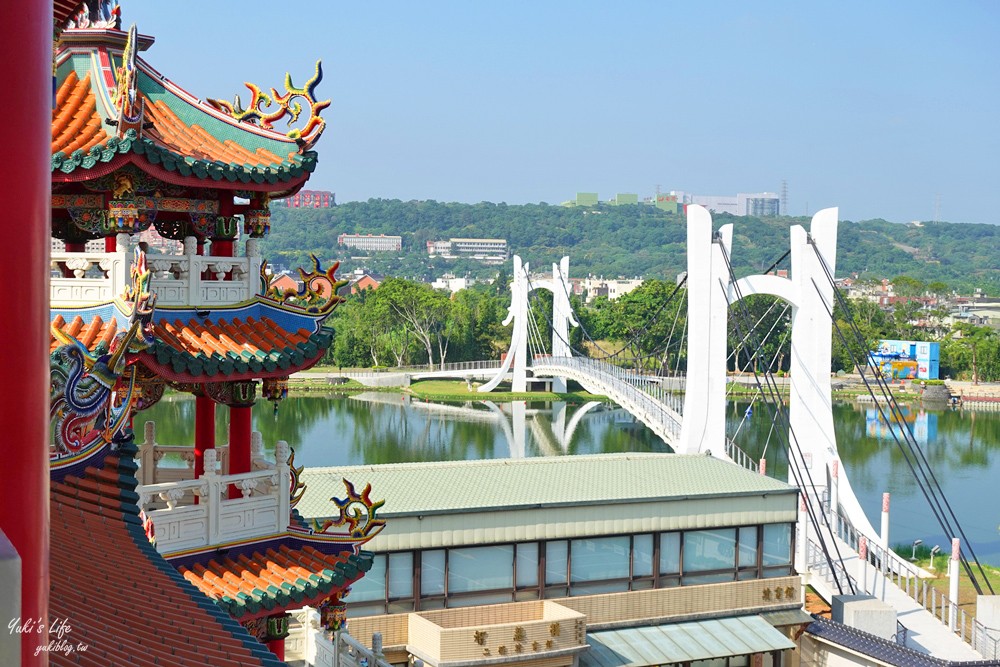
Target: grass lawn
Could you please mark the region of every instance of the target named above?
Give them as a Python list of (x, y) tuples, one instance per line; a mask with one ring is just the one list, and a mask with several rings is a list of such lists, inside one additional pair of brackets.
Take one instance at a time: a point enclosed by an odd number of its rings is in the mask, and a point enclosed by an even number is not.
[[(948, 597), (950, 584), (949, 579), (946, 573), (949, 556), (945, 555), (938, 555), (934, 558), (933, 569), (929, 557), (925, 556), (916, 560), (916, 564), (929, 572), (933, 572), (939, 576), (927, 581), (928, 585), (932, 586), (942, 594)], [(960, 571), (959, 584), (959, 606), (968, 614), (975, 614), (977, 593), (963, 567)], [(984, 565), (983, 568), (991, 586), (996, 593), (1000, 595), (1000, 568)], [(972, 567), (980, 582), (984, 594), (990, 594), (988, 588), (982, 581), (977, 569)]]

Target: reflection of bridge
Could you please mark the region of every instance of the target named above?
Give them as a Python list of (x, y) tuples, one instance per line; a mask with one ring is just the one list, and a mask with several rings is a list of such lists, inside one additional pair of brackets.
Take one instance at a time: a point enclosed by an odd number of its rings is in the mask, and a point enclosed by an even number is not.
[[(541, 452), (548, 457), (568, 453), (578, 428), (585, 418), (590, 425), (611, 422), (622, 423), (622, 416), (632, 419), (628, 411), (608, 406), (598, 401), (587, 402), (575, 410), (567, 423), (568, 405), (561, 401), (553, 401), (549, 409), (528, 408), (526, 401), (513, 401), (499, 404), (488, 400), (469, 401), (462, 404), (449, 404), (415, 401), (406, 395), (401, 402), (396, 395), (374, 392), (352, 395), (353, 400), (389, 405), (447, 417), (449, 421), (457, 421), (492, 424), (498, 427), (507, 440), (509, 458), (522, 459), (527, 455), (527, 434), (530, 430)], [(550, 419), (547, 428), (539, 418), (544, 416)]]

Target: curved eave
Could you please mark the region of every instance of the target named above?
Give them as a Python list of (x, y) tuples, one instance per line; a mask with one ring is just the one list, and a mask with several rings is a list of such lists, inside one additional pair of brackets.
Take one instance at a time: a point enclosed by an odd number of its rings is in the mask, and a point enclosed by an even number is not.
[[(52, 183), (82, 182), (95, 179), (113, 172), (128, 164), (133, 164), (145, 173), (163, 182), (176, 185), (236, 190), (252, 190), (271, 193), (275, 197), (291, 196), (304, 186), (316, 165), (316, 154), (310, 151), (303, 155), (303, 162), (291, 168), (270, 169), (265, 171), (240, 169), (232, 166), (198, 161), (193, 165), (182, 156), (171, 153), (147, 140), (140, 140), (123, 150), (121, 144), (111, 145), (107, 142), (85, 154), (75, 154), (69, 157), (58, 154), (52, 158)], [(141, 152), (132, 148), (139, 143), (145, 144)], [(154, 146), (154, 151), (146, 151), (145, 145)]]
[[(287, 377), (291, 374), (311, 368), (321, 360), (327, 348), (322, 348), (313, 357), (307, 357), (301, 353), (301, 349), (291, 348), (282, 351), (270, 359), (274, 364), (274, 370), (268, 370), (262, 359), (236, 361), (227, 357), (183, 354), (178, 352), (172, 348), (168, 350), (154, 345), (156, 352), (144, 352), (139, 357), (139, 362), (156, 375), (174, 382), (189, 383), (222, 382)], [(300, 355), (302, 359), (301, 363), (294, 363), (293, 358)], [(164, 363), (159, 359), (168, 359)]]

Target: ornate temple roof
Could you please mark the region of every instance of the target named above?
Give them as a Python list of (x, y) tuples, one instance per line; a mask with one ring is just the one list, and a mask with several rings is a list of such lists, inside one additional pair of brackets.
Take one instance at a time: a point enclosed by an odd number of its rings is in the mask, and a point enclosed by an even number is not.
[[(250, 301), (228, 307), (199, 310), (191, 308), (158, 308), (152, 316), (153, 345), (139, 355), (140, 362), (160, 377), (179, 382), (207, 382), (285, 376), (314, 365), (333, 341), (333, 332), (321, 325), (328, 312), (321, 315), (305, 313), (263, 297), (256, 297)], [(92, 352), (106, 352), (114, 336), (123, 331), (129, 319), (120, 302), (113, 302), (78, 308), (54, 308), (51, 312), (53, 327), (76, 338)], [(54, 350), (61, 342), (50, 335), (50, 350)]]
[[(171, 82), (135, 54), (153, 42), (151, 38), (138, 35), (134, 29), (128, 33), (113, 29), (70, 29), (63, 32), (56, 60), (56, 99), (52, 129), (52, 170), (54, 183), (92, 180), (130, 163), (159, 180), (176, 185), (210, 184), (214, 188), (265, 191), (281, 197), (300, 188), (316, 166), (316, 153), (311, 150), (325, 127), (318, 113), (330, 103), (314, 99), (315, 89), (322, 76), (319, 62), (311, 79), (300, 89), (286, 76), (284, 93), (271, 89), (270, 95), (249, 83), (253, 97), (245, 110), (239, 102), (203, 101)], [(300, 109), (304, 127), (283, 132), (274, 128), (278, 120), (298, 121)]]
[(213, 599), (234, 618), (244, 620), (286, 609), (317, 604), (334, 592), (340, 591), (358, 579), (371, 568), (373, 558), (371, 553), (354, 554), (349, 552), (331, 555), (322, 553), (309, 545), (297, 550), (281, 544), (277, 549), (270, 548), (244, 555), (215, 558), (206, 563), (179, 567), (178, 571), (191, 583), (208, 596)]
[[(183, 577), (159, 555), (146, 538), (136, 503), (134, 445), (126, 444), (122, 456), (108, 455), (101, 467), (90, 466), (79, 476), (69, 476), (51, 486), (51, 571), (50, 618), (72, 619), (72, 642), (88, 645), (86, 652), (50, 652), (50, 661), (53, 666), (160, 664), (181, 667), (244, 667), (248, 666), (279, 667), (284, 665), (225, 612)], [(109, 554), (114, 554), (114, 563), (108, 561)]]

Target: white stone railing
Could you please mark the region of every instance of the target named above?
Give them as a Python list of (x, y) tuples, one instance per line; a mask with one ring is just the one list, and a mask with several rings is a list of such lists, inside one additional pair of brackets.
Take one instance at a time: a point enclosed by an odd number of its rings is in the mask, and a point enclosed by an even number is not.
[[(385, 659), (382, 649), (382, 633), (375, 633), (372, 638), (372, 648), (368, 648), (345, 630), (330, 632), (320, 629), (320, 613), (310, 606), (293, 613), (300, 624), (295, 637), (290, 636), (286, 641), (286, 655), (292, 653), (307, 664), (316, 667), (393, 667)], [(423, 661), (416, 659), (410, 663), (415, 667), (421, 667)]]
[[(157, 295), (157, 304), (164, 305), (218, 306), (247, 300), (258, 291), (261, 262), (258, 239), (247, 239), (245, 257), (223, 257), (197, 255), (194, 236), (185, 240), (183, 255), (147, 255), (147, 266), (152, 274), (152, 289)], [(120, 295), (130, 282), (131, 255), (128, 235), (119, 235), (118, 244), (122, 251), (109, 253), (61, 252), (51, 254), (50, 301), (55, 304), (108, 301)]]
[[(157, 551), (165, 554), (184, 550), (206, 548), (237, 540), (273, 535), (284, 531), (288, 526), (290, 509), (290, 472), (287, 464), (289, 449), (286, 442), (280, 440), (276, 446), (276, 466), (232, 475), (221, 475), (216, 472), (218, 464), (215, 450), (207, 449), (204, 456), (205, 474), (197, 479), (141, 485), (136, 489), (140, 497), (139, 504), (154, 525)], [(242, 497), (228, 499), (228, 490), (231, 485), (241, 490)], [(199, 498), (197, 504), (192, 503), (195, 495)]]
[[(139, 451), (138, 459), (139, 467), (137, 477), (140, 483), (145, 485), (194, 479), (195, 452), (192, 445), (166, 445), (156, 442), (155, 422), (147, 421), (144, 425), (144, 441), (138, 445)], [(265, 465), (261, 433), (255, 431), (251, 435), (251, 457), (253, 470), (262, 469)], [(219, 474), (227, 474), (229, 470), (229, 445), (225, 443), (215, 445), (216, 459), (219, 464)], [(162, 465), (168, 454), (174, 459), (179, 458), (183, 466), (175, 465)]]

